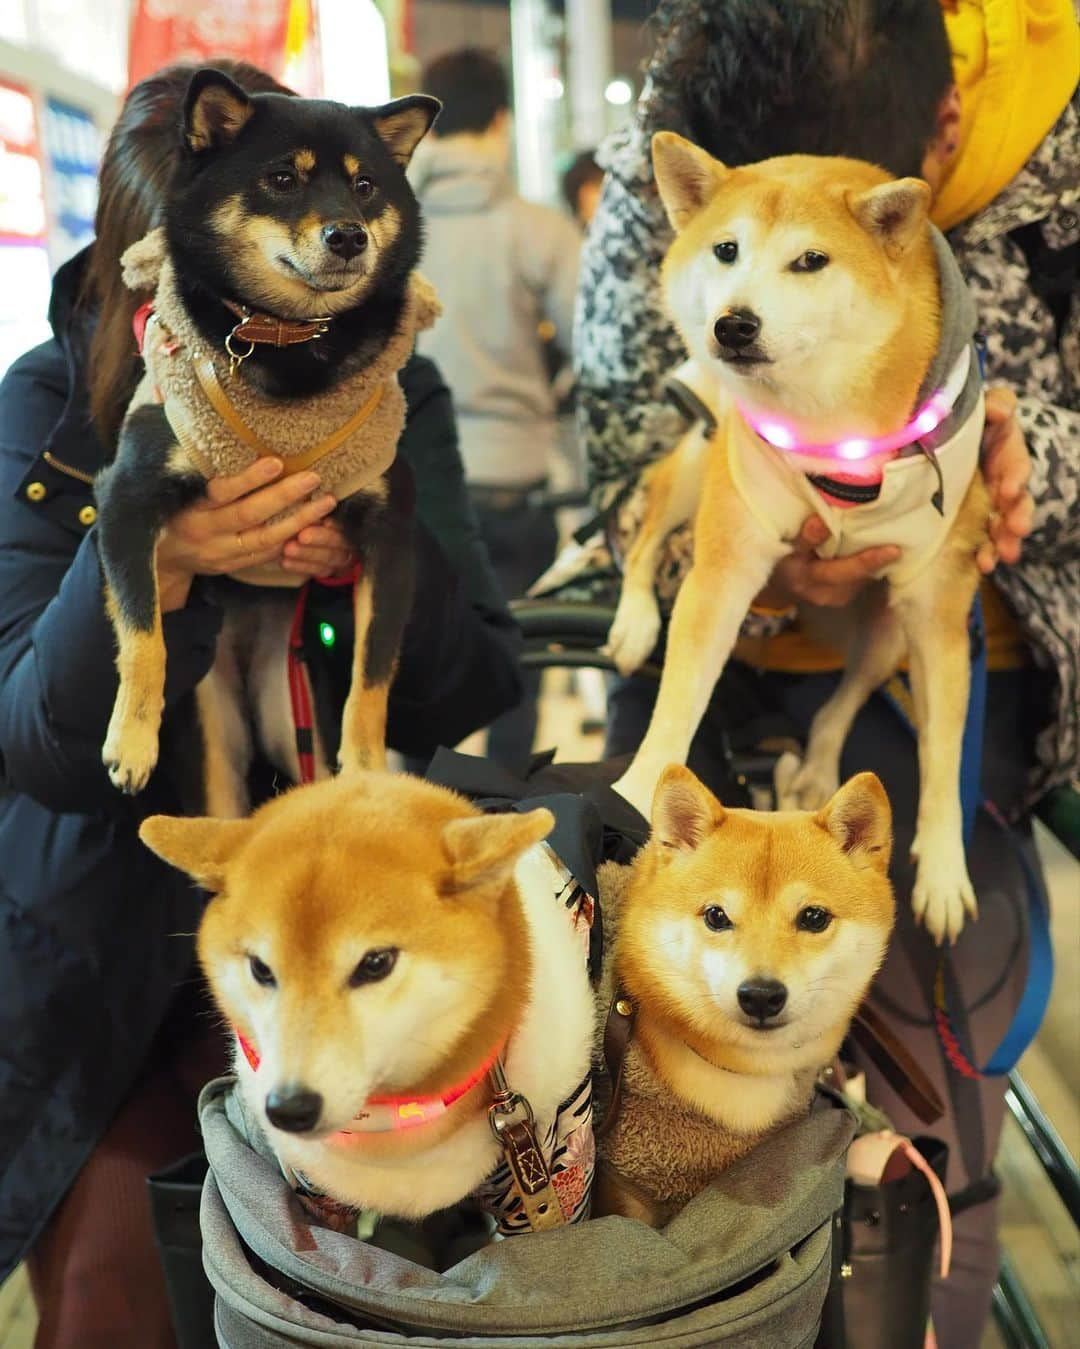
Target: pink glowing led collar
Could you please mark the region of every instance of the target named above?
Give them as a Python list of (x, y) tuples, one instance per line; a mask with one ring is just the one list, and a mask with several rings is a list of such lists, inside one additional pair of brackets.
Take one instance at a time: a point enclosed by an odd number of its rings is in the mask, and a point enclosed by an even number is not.
[(966, 382), (970, 364), (970, 351), (966, 346), (950, 372), (944, 386), (929, 397), (910, 422), (898, 431), (875, 437), (855, 437), (819, 444), (800, 444), (793, 430), (773, 416), (760, 416), (739, 404), (739, 410), (744, 419), (761, 438), (777, 449), (800, 456), (849, 462), (858, 462), (890, 454), (932, 433), (949, 415)]

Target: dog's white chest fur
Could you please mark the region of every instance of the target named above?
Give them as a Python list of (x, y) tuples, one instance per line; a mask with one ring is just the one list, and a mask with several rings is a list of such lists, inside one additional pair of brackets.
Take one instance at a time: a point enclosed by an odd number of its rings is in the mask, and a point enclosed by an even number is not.
[[(529, 931), (533, 976), (526, 1010), (503, 1060), (509, 1084), (528, 1099), (535, 1113), (538, 1136), (544, 1137), (561, 1102), (581, 1081), (589, 1068), (593, 1020), (593, 999), (580, 933), (574, 928), (564, 907), (555, 899), (563, 884), (546, 845), (535, 845), (517, 864), (515, 874)], [(267, 1128), (255, 1075), (240, 1055), (237, 1068), (246, 1106), (267, 1132), (282, 1165), (302, 1174), (316, 1189), (342, 1202), (393, 1216), (416, 1218), (456, 1203), (476, 1189), (497, 1167), (502, 1157), (483, 1110), (445, 1140), (396, 1159), (375, 1161), (365, 1156), (361, 1139), (345, 1144), (325, 1139), (310, 1141)]]

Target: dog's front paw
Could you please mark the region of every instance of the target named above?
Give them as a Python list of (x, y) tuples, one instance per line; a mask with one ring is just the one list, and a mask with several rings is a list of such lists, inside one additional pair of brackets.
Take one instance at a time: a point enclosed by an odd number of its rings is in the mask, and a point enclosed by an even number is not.
[(626, 676), (640, 668), (654, 651), (659, 637), (661, 622), (659, 607), (652, 590), (639, 587), (624, 587), (608, 637), (607, 648), (619, 673)]
[(911, 852), (918, 862), (912, 897), (912, 907), (916, 920), (922, 922), (937, 944), (954, 943), (959, 936), (967, 915), (974, 919), (978, 917), (977, 903), (964, 858), (962, 843), (929, 840), (922, 845), (917, 837)]
[(143, 790), (157, 763), (159, 751), (158, 729), (147, 721), (120, 721), (114, 714), (102, 750), (102, 759), (113, 785), (126, 794), (134, 795)]
[(838, 765), (829, 764), (810, 758), (801, 762), (792, 752), (786, 752), (778, 760), (774, 770), (774, 784), (777, 800), (777, 808), (781, 810), (818, 810), (828, 802), (839, 789)]

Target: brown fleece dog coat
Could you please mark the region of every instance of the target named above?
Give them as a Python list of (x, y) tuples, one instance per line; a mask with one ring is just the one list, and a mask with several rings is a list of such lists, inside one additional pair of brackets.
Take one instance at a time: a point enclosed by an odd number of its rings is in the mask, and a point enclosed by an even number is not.
[[(670, 1088), (659, 1079), (642, 1047), (632, 1037), (626, 1053), (621, 1108), (612, 1129), (597, 1138), (598, 1170), (605, 1185), (628, 1194), (636, 1204), (650, 1210), (656, 1222), (665, 1223), (716, 1176), (759, 1144), (766, 1133), (739, 1133), (675, 1099)], [(596, 996), (598, 1024), (594, 1042), (597, 1119), (604, 1119), (611, 1099), (611, 1085), (603, 1058), (604, 1025), (615, 993), (614, 954), (621, 906), (629, 886), (632, 868), (608, 862), (596, 873), (604, 925), (604, 959)], [(766, 1132), (771, 1133), (804, 1112), (801, 1106), (785, 1114)], [(806, 1073), (805, 1108), (809, 1110), (815, 1073)]]
[[(319, 494), (330, 492), (340, 501), (376, 481), (392, 464), (405, 420), (405, 399), (396, 376), (413, 350), (416, 333), (433, 325), (441, 310), (434, 288), (416, 272), (412, 272), (398, 328), (374, 361), (330, 389), (311, 397), (292, 399), (272, 398), (251, 385), (243, 374), (243, 364), (230, 376), (228, 354), (211, 346), (196, 327), (182, 302), (163, 229), (156, 229), (126, 250), (121, 260), (125, 283), (133, 290), (153, 290), (153, 324), (148, 326), (143, 352), (146, 372), (130, 406), (162, 401), (169, 424), (190, 461), (207, 477), (235, 474), (252, 465), (259, 453), (239, 439), (211, 404), (195, 374), (194, 361), (209, 359), (222, 387), (243, 423), (289, 468), (289, 463), (341, 428), (378, 394), (373, 410), (340, 444), (309, 466), (320, 474)], [(297, 586), (305, 579), (275, 567), (261, 567), (235, 574), (250, 583)]]

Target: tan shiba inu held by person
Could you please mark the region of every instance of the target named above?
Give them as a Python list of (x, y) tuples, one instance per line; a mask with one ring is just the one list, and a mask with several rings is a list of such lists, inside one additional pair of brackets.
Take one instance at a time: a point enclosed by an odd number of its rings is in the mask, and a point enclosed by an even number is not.
[(651, 839), (628, 868), (607, 866), (601, 874), (607, 945), (598, 1002), (601, 1029), (614, 1003), (634, 1021), (614, 1124), (600, 1142), (594, 1209), (661, 1225), (718, 1174), (768, 1134), (808, 1108), (817, 1072), (835, 1056), (855, 1011), (883, 958), (893, 924), (894, 900), (887, 873), (891, 849), (891, 811), (878, 778), (866, 772), (848, 781), (818, 813), (728, 810), (684, 767), (667, 769), (654, 796)]
[(666, 764), (684, 759), (748, 607), (811, 513), (822, 516), (831, 533), (820, 553), (839, 557), (877, 543), (899, 545), (900, 556), (846, 615), (847, 665), (842, 685), (814, 720), (804, 764), (780, 786), (782, 806), (815, 809), (838, 788), (840, 748), (861, 705), (908, 653), (919, 732), (920, 791), (913, 907), (937, 940), (954, 939), (976, 904), (964, 857), (959, 789), (960, 752), (970, 678), (967, 621), (979, 575), (974, 557), (988, 522), (987, 493), (977, 469), (983, 414), (981, 383), (973, 347), (974, 311), (947, 246), (927, 222), (928, 186), (917, 178), (898, 179), (860, 161), (792, 155), (730, 170), (678, 135), (658, 132), (652, 144), (657, 184), (677, 236), (663, 264), (666, 301), (692, 357), (677, 374), (716, 427), (712, 435), (700, 423), (651, 474), (643, 528), (628, 558), (623, 591), (610, 639), (617, 666), (628, 673), (649, 655), (660, 627), (653, 582), (657, 554), (670, 529), (693, 515), (696, 558), (673, 611), (661, 689), (649, 731), (617, 789), (643, 811)]
[[(587, 1090), (594, 1011), (580, 931), (561, 903), (552, 854), (538, 845), (554, 825), (549, 811), (486, 815), (452, 792), (412, 778), (360, 772), (287, 792), (242, 821), (151, 816), (139, 833), (153, 850), (214, 892), (198, 934), (198, 954), (216, 1001), (237, 1037), (235, 1066), (245, 1107), (302, 1193), (391, 1216), (416, 1218), (453, 1204), (491, 1180), (503, 1155), (489, 1119), (493, 1068), (500, 1064), (511, 1087), (526, 1098), (535, 1116), (535, 1134), (549, 1154), (566, 1144), (556, 1125), (568, 1097), (579, 1107)], [(591, 1178), (591, 1114), (579, 1108), (574, 1124), (589, 1132), (571, 1151), (583, 1174), (552, 1178), (555, 1194), (575, 1194), (574, 1212), (551, 1210), (558, 1222), (584, 1217)], [(525, 1230), (508, 1185), (482, 1194), (507, 1231)]]

